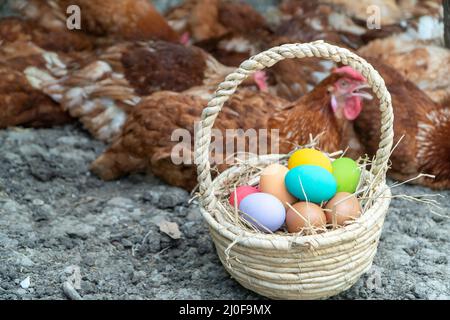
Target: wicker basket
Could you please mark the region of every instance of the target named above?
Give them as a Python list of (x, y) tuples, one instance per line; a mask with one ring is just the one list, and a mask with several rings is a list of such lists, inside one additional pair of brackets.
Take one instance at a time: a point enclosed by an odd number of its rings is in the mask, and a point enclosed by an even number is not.
[[(390, 189), (386, 186), (385, 179), (393, 137), (393, 114), (390, 95), (379, 73), (366, 61), (348, 50), (319, 41), (310, 43), (282, 45), (260, 53), (245, 61), (220, 84), (214, 96), (203, 111), (201, 124), (196, 139), (196, 160), (201, 197), (201, 211), (209, 226), (210, 232), (220, 259), (227, 271), (243, 286), (266, 297), (278, 299), (317, 299), (333, 296), (351, 287), (363, 273), (370, 268), (376, 251), (383, 223), (390, 201)], [(366, 208), (365, 213), (353, 223), (342, 228), (314, 235), (304, 236), (254, 233), (244, 229), (232, 223), (225, 218), (226, 207), (218, 203), (217, 193), (227, 180), (242, 173), (242, 166), (231, 167), (213, 180), (210, 175), (209, 148), (213, 124), (224, 103), (235, 91), (238, 85), (253, 72), (269, 67), (282, 60), (289, 58), (300, 58), (313, 56), (349, 65), (366, 77), (368, 83), (380, 101), (380, 109), (382, 116), (381, 139), (371, 173), (364, 172), (361, 179), (371, 176), (370, 191), (374, 198)], [(257, 157), (252, 160), (261, 167), (287, 157), (286, 155), (268, 155)]]

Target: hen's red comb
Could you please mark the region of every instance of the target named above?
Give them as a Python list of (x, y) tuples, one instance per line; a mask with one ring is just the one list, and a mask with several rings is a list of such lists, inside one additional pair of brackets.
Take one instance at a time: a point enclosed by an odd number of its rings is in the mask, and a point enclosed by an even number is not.
[(344, 67), (336, 68), (331, 72), (333, 73), (344, 74), (355, 80), (360, 81), (366, 81), (366, 79), (357, 71), (351, 67), (349, 66), (342, 66)]

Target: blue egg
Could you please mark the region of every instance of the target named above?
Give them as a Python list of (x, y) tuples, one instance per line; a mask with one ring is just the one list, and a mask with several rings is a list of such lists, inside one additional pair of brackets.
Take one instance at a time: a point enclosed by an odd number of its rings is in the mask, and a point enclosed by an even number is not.
[(263, 232), (268, 232), (268, 230), (273, 232), (279, 229), (284, 224), (286, 216), (285, 208), (280, 200), (271, 194), (259, 192), (260, 193), (254, 193), (247, 196), (239, 203), (239, 210), (243, 212), (242, 217)]
[(292, 195), (301, 200), (320, 204), (321, 202), (330, 200), (337, 192), (337, 185), (334, 177), (330, 172), (322, 167), (313, 165), (300, 165), (302, 166), (295, 167), (288, 172), (285, 177), (285, 184), (287, 189)]

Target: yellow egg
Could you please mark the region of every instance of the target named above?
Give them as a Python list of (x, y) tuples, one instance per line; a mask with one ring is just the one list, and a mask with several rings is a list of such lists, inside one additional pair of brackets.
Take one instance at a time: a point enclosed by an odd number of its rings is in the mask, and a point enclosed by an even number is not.
[(261, 192), (267, 193), (272, 195), (279, 199), (287, 209), (288, 207), (287, 203), (291, 204), (295, 202), (296, 198), (289, 193), (286, 188), (285, 183), (285, 176), (289, 170), (285, 166), (278, 164), (272, 164), (268, 166), (261, 172), (259, 188)]
[(332, 173), (332, 165), (330, 159), (323, 153), (317, 150), (305, 148), (306, 149), (301, 149), (294, 152), (291, 156), (288, 161), (288, 168), (291, 169), (298, 166), (303, 165), (314, 165), (322, 167)]

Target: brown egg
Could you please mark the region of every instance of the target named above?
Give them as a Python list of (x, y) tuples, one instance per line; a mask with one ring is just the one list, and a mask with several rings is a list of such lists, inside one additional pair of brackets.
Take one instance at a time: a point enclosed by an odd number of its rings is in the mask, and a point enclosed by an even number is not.
[(271, 194), (277, 198), (282, 202), (286, 209), (288, 209), (287, 203), (291, 204), (297, 201), (295, 197), (290, 194), (287, 190), (285, 184), (285, 177), (289, 169), (283, 165), (277, 164), (272, 164), (267, 167), (261, 172), (259, 188), (261, 192), (267, 193)]
[(326, 208), (327, 210), (325, 211), (328, 224), (333, 224), (333, 217), (335, 216), (336, 220), (335, 223), (339, 225), (344, 225), (345, 223), (353, 220), (361, 215), (361, 207), (359, 202), (355, 195), (345, 192), (339, 192), (327, 203)]
[(321, 207), (313, 203), (309, 202), (297, 202), (287, 211), (286, 216), (286, 222), (287, 228), (290, 233), (294, 233), (299, 232), (303, 229), (307, 234), (311, 234), (317, 228), (324, 228), (326, 224), (326, 217)]

